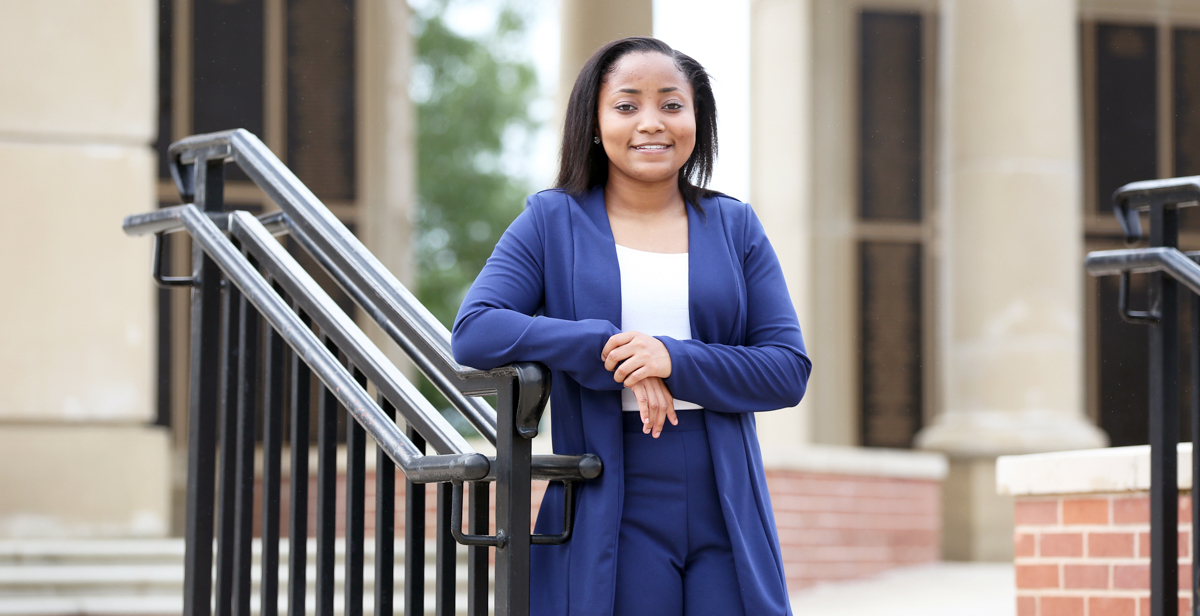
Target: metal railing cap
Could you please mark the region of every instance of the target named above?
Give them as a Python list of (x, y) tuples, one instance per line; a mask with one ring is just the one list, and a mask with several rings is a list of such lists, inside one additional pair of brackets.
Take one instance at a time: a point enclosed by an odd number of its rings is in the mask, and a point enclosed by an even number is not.
[(1139, 181), (1126, 184), (1117, 189), (1112, 196), (1114, 213), (1124, 233), (1127, 242), (1132, 243), (1141, 238), (1141, 226), (1137, 211), (1146, 209), (1156, 202), (1179, 207), (1197, 205), (1200, 201), (1200, 176), (1182, 177)]

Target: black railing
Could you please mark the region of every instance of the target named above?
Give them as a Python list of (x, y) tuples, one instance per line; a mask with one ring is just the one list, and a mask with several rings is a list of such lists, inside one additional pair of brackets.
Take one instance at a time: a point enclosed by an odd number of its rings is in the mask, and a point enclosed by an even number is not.
[[(257, 426), (262, 421), (260, 614), (279, 614), (281, 464), (284, 416), (291, 420), (286, 604), (289, 615), (307, 613), (309, 427), (315, 401), (317, 444), (315, 613), (334, 614), (337, 487), (337, 421), (342, 408), (347, 411), (344, 520), (344, 615), (363, 614), (366, 455), (368, 435), (376, 445), (374, 615), (392, 615), (396, 466), (406, 475), (403, 612), (412, 615), (425, 612), (425, 483), (437, 483), (434, 610), (441, 616), (455, 613), (456, 540), (468, 546), (467, 613), (525, 616), (529, 603), (529, 548), (532, 543), (559, 543), (570, 539), (573, 482), (598, 477), (602, 467), (596, 456), (531, 455), (531, 447), (550, 389), (549, 371), (537, 364), (516, 364), (484, 372), (459, 366), (450, 355), (448, 332), (252, 133), (238, 130), (186, 138), (170, 147), (171, 171), (185, 204), (127, 218), (123, 228), (130, 235), (156, 234), (153, 277), (159, 285), (191, 287), (191, 336), (185, 584), (185, 614), (249, 614), (252, 597), (252, 542)], [(496, 446), (494, 458), (475, 451), (272, 236), (289, 233), (438, 388), (481, 435)], [(530, 533), (531, 480), (564, 481), (568, 500), (562, 534), (536, 537)], [(233, 161), (281, 208), (262, 217), (224, 209), (224, 164)], [(193, 241), (192, 276), (168, 278), (161, 269), (164, 233), (185, 230)], [(489, 601), (489, 549), (495, 549), (494, 602)], [(490, 536), (490, 482), (496, 483), (495, 534)], [(469, 485), (468, 530), (462, 530), (463, 484)], [(477, 396), (496, 395), (495, 411)], [(312, 376), (320, 381), (313, 401)]]
[[(1149, 430), (1151, 451), (1150, 530), (1151, 554), (1151, 612), (1153, 616), (1176, 616), (1178, 612), (1178, 511), (1177, 452), (1180, 428), (1179, 413), (1180, 355), (1179, 284), (1192, 291), (1191, 363), (1192, 503), (1200, 502), (1200, 397), (1200, 264), (1200, 253), (1184, 253), (1178, 250), (1179, 209), (1200, 202), (1200, 176), (1130, 183), (1120, 188), (1114, 195), (1114, 210), (1129, 244), (1142, 239), (1139, 211), (1149, 211), (1149, 248), (1091, 252), (1085, 264), (1090, 275), (1121, 275), (1118, 311), (1127, 322), (1149, 325)], [(1147, 310), (1133, 312), (1129, 305), (1130, 275), (1136, 273), (1148, 274), (1149, 301)], [(1200, 549), (1200, 508), (1192, 504), (1192, 556)], [(1194, 567), (1191, 583), (1193, 615), (1200, 615), (1199, 568)]]

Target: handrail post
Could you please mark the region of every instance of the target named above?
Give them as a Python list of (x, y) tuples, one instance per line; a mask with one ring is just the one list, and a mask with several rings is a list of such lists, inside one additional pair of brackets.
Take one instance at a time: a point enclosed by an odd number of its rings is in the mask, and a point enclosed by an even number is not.
[[(207, 256), (199, 244), (193, 243), (193, 279), (200, 281), (191, 291), (191, 348), (189, 405), (188, 470), (186, 524), (184, 607), (186, 616), (209, 616), (211, 609), (213, 546), (215, 511), (216, 432), (219, 385), (219, 338), (221, 304), (221, 272), (213, 259)], [(223, 208), (224, 162), (200, 159), (193, 165), (194, 185), (204, 189), (197, 194), (197, 206), (207, 212), (220, 212)]]
[(529, 575), (531, 494), (531, 441), (518, 433), (516, 415), (521, 389), (517, 378), (505, 380), (497, 389), (497, 431), (495, 472), (496, 480), (496, 524), (497, 528), (495, 616), (527, 616), (529, 612)]
[[(1151, 307), (1157, 306), (1160, 317), (1150, 328), (1149, 387), (1149, 431), (1151, 450), (1151, 487), (1150, 491), (1151, 525), (1151, 616), (1178, 616), (1178, 510), (1177, 447), (1179, 439), (1179, 332), (1178, 282), (1161, 271), (1150, 274)], [(1178, 211), (1174, 204), (1155, 199), (1150, 208), (1150, 247), (1178, 247)]]
[[(1191, 559), (1193, 563), (1191, 579), (1189, 581), (1193, 615), (1200, 613), (1200, 591), (1198, 593), (1200, 568), (1195, 566), (1197, 549), (1200, 545), (1200, 538), (1194, 530), (1200, 528), (1200, 509), (1195, 505), (1200, 499), (1200, 467), (1200, 453), (1197, 446), (1200, 442), (1200, 295), (1192, 294), (1190, 300), (1191, 313), (1190, 368), (1191, 396), (1190, 394), (1191, 440), (1193, 446), (1192, 465), (1191, 510)], [(1197, 260), (1197, 256), (1191, 256), (1193, 261)]]

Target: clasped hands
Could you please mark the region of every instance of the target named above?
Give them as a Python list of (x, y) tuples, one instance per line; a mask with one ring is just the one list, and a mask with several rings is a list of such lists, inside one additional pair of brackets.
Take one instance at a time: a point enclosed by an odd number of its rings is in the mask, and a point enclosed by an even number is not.
[(673, 397), (663, 380), (671, 375), (672, 368), (670, 356), (664, 344), (656, 338), (640, 332), (630, 331), (611, 336), (603, 348), (601, 357), (606, 369), (614, 373), (614, 379), (633, 391), (636, 397), (643, 426), (643, 433), (658, 437), (666, 420), (677, 426), (678, 422), (673, 404)]

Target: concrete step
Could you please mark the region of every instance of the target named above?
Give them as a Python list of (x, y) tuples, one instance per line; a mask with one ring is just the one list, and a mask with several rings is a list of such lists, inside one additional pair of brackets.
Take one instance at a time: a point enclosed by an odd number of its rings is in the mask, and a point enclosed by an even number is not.
[[(24, 614), (34, 616), (94, 614), (98, 615), (121, 614), (139, 615), (180, 614), (182, 610), (184, 544), (182, 539), (154, 539), (150, 540), (60, 540), (0, 541), (0, 615)], [(457, 612), (465, 614), (467, 589), (466, 548), (458, 545), (456, 575)], [(335, 549), (335, 604), (339, 615), (344, 605), (343, 593), (345, 544), (340, 540)], [(372, 604), (374, 589), (374, 544), (370, 543), (364, 547), (364, 605)], [(433, 614), (432, 598), (434, 589), (433, 568), (436, 559), (433, 543), (426, 544), (426, 612)], [(261, 543), (253, 543), (252, 585), (253, 611), (257, 614), (261, 567)], [(396, 544), (393, 572), (397, 604), (402, 602), (404, 579), (402, 544)], [(309, 565), (306, 572), (309, 607), (315, 602), (315, 539), (307, 542)], [(285, 540), (280, 547), (280, 606), (286, 606), (288, 544)]]
[[(99, 560), (108, 563), (116, 561), (127, 562), (145, 561), (160, 562), (182, 562), (185, 554), (185, 544), (182, 538), (163, 539), (69, 540), (0, 540), (0, 564), (13, 563), (25, 563)], [(433, 541), (427, 541), (425, 547), (425, 561), (434, 562), (436, 555), (436, 547)], [(341, 563), (345, 554), (345, 542), (339, 537), (334, 546), (336, 560)], [(363, 547), (365, 560), (373, 560), (375, 549), (374, 541), (368, 538)], [(316, 540), (310, 537), (306, 542), (306, 551), (310, 560), (316, 556)], [(290, 541), (281, 538), (279, 550), (281, 561), (290, 553)], [(393, 545), (396, 560), (402, 560), (405, 551), (404, 542), (398, 541)], [(256, 562), (261, 555), (261, 541), (256, 538), (251, 545)], [(455, 553), (464, 559), (468, 548), (458, 545)]]
[[(168, 597), (134, 597), (114, 596), (110, 597), (64, 597), (0, 598), (0, 615), (11, 616), (180, 616), (184, 610), (182, 596)], [(373, 596), (367, 593), (364, 597), (363, 612), (365, 616), (372, 616), (374, 612)], [(461, 594), (456, 597), (456, 616), (466, 616), (466, 596)], [(334, 614), (339, 616), (345, 613), (343, 596), (335, 595)], [(306, 613), (313, 614), (315, 597), (311, 595), (306, 599)], [(288, 606), (286, 599), (281, 597), (278, 606), (279, 614), (285, 614)], [(251, 604), (251, 614), (260, 614), (260, 605), (256, 601)], [(435, 608), (427, 603), (424, 614), (436, 614)], [(397, 602), (394, 612), (398, 615), (403, 613), (401, 602)], [(494, 597), (489, 597), (489, 603), (494, 602)]]

